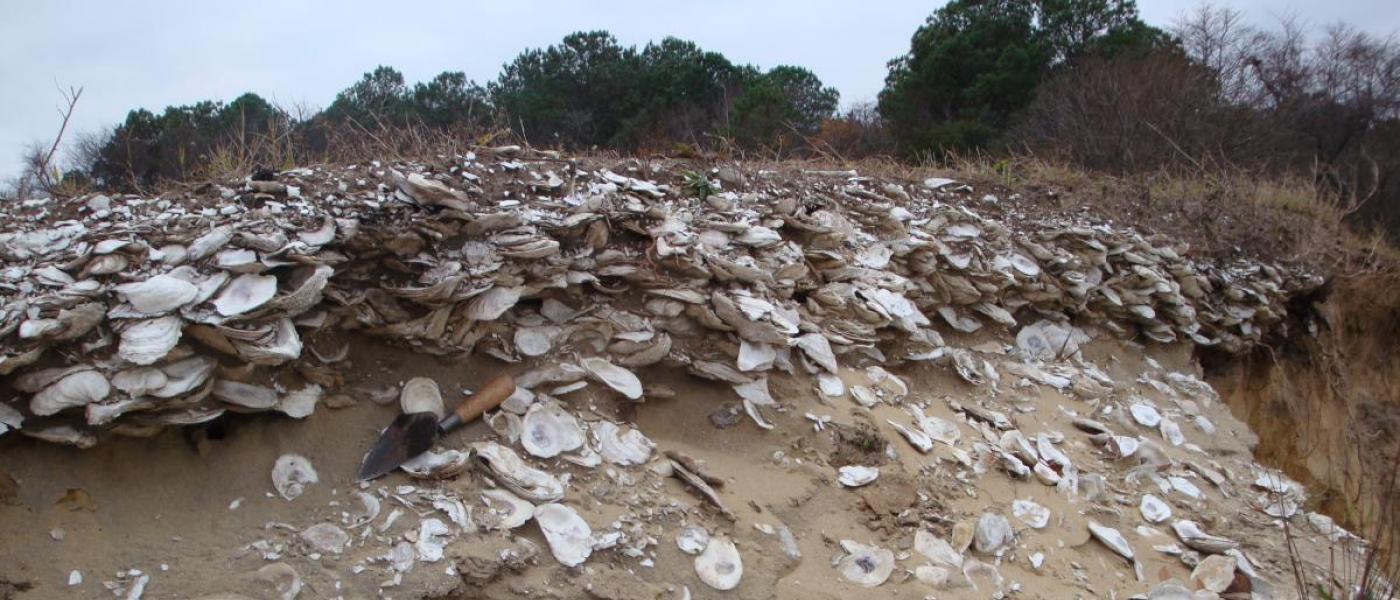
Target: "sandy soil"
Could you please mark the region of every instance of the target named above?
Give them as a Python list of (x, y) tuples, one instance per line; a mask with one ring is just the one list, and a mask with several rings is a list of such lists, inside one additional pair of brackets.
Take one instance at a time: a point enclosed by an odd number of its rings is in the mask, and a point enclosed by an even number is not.
[[(1017, 408), (1013, 418), (1026, 434), (1057, 430), (1067, 437), (1061, 447), (1083, 471), (1106, 474), (1111, 494), (1099, 502), (1074, 501), (1033, 479), (1017, 481), (996, 470), (981, 475), (913, 450), (885, 421), (909, 422), (907, 413), (886, 404), (867, 411), (846, 398), (824, 404), (808, 379), (778, 375), (772, 393), (786, 406), (766, 432), (745, 418), (732, 427), (716, 428), (709, 415), (735, 399), (728, 387), (661, 367), (645, 371), (642, 380), (674, 388), (677, 397), (634, 405), (593, 387), (563, 397), (585, 420), (604, 417), (632, 422), (659, 446), (705, 461), (709, 471), (725, 480), (720, 496), (738, 518), (731, 523), (673, 479), (645, 467), (588, 469), (560, 461), (535, 461), (553, 472), (572, 474), (567, 500), (596, 530), (621, 521), (656, 538), (638, 557), (614, 549), (597, 552), (582, 568), (566, 569), (553, 559), (539, 530), (530, 523), (515, 532), (536, 546), (533, 558), (502, 562), (501, 551), (529, 547), (498, 533), (465, 534), (452, 543), (443, 562), (418, 564), (397, 586), (380, 587), (392, 577), (378, 557), (397, 539), (411, 538), (419, 520), (411, 512), (383, 532), (351, 529), (354, 540), (343, 555), (312, 557), (295, 533), (315, 523), (343, 523), (359, 460), (398, 407), (371, 402), (368, 391), (421, 375), (436, 379), (450, 402), (497, 373), (522, 369), (486, 358), (466, 364), (451, 364), (354, 337), (351, 355), (339, 371), (359, 403), (343, 409), (320, 408), (305, 422), (263, 415), (228, 417), (212, 427), (163, 434), (153, 439), (118, 439), (84, 451), (11, 436), (0, 443), (0, 598), (109, 598), (131, 586), (134, 568), (150, 576), (144, 598), (281, 598), (259, 570), (276, 561), (291, 566), (305, 582), (299, 598), (685, 598), (987, 598), (996, 590), (988, 580), (936, 590), (908, 574), (924, 560), (912, 550), (913, 533), (920, 522), (943, 536), (987, 510), (1006, 515), (1018, 531), (1017, 546), (997, 562), (1007, 590), (1022, 598), (1127, 598), (1169, 578), (1187, 582), (1191, 569), (1152, 546), (1176, 543), (1164, 525), (1153, 538), (1141, 536), (1137, 499), (1151, 484), (1125, 484), (1126, 463), (1110, 461), (1071, 425), (1065, 409), (1088, 413), (1089, 405), (1045, 387), (1012, 388), (1003, 383), (1002, 401)], [(1213, 533), (1237, 539), (1280, 598), (1290, 596), (1284, 533), (1246, 500), (1253, 435), (1219, 403), (1204, 411), (1218, 428), (1215, 436), (1182, 427), (1206, 455), (1167, 447), (1174, 460), (1214, 461), (1236, 477), (1232, 498), (1198, 478), (1205, 501), (1163, 494), (1177, 517), (1193, 518)], [(688, 523), (733, 536), (744, 559), (744, 576), (738, 589), (720, 593), (699, 582), (689, 557), (676, 547), (675, 533)], [(992, 394), (934, 366), (895, 368), (932, 415), (960, 422), (964, 441), (978, 436), (944, 399), (967, 403)], [(1192, 370), (1185, 350), (1102, 341), (1086, 354), (1119, 382), (1135, 382), (1154, 357), (1165, 370)], [(893, 549), (899, 564), (882, 587), (866, 589), (844, 581), (831, 566), (843, 538)], [(275, 495), (269, 473), (276, 458), (286, 452), (305, 455), (319, 471), (320, 481), (292, 502)], [(467, 497), (488, 484), (476, 472), (427, 485), (395, 472), (367, 488), (387, 495), (398, 486), (441, 487)], [(1134, 547), (1145, 580), (1139, 582), (1125, 561), (1088, 537), (1089, 518), (1122, 531)], [(845, 489), (835, 483), (836, 468), (848, 464), (881, 465), (881, 478), (865, 488)], [(1014, 499), (1031, 499), (1052, 510), (1051, 524), (1036, 531), (1010, 515)], [(442, 441), (450, 448), (495, 435), (478, 422)], [(786, 525), (794, 534), (802, 557), (789, 558), (774, 530)], [(262, 539), (281, 546), (278, 560), (266, 560), (252, 545)], [(1322, 542), (1302, 540), (1302, 550), (1316, 561), (1325, 561)], [(831, 417), (831, 424), (817, 432), (803, 413)], [(1136, 392), (1160, 403), (1167, 401), (1148, 386), (1136, 385)], [(1033, 570), (1027, 558), (1039, 551), (1045, 564)], [(852, 369), (844, 377), (859, 384), (865, 375)], [(82, 584), (67, 585), (73, 570), (81, 572)], [(953, 342), (974, 347), (978, 338)]]

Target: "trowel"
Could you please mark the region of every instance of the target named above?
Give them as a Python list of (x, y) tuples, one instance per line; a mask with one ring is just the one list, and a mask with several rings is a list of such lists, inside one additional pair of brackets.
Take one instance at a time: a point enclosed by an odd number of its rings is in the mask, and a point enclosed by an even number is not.
[(400, 403), (404, 412), (393, 421), (366, 455), (358, 475), (358, 481), (371, 480), (389, 472), (430, 449), (438, 437), (460, 427), (499, 405), (515, 391), (515, 384), (510, 376), (502, 375), (493, 379), (459, 405), (449, 414), (445, 414), (444, 405), (436, 383), (426, 378), (415, 378), (406, 382), (400, 396)]

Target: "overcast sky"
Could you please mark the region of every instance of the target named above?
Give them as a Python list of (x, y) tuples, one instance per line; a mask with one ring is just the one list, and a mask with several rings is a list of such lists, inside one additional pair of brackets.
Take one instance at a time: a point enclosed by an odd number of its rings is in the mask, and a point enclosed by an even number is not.
[[(768, 67), (785, 63), (807, 67), (841, 92), (843, 105), (874, 98), (883, 84), (886, 61), (907, 51), (911, 34), (942, 1), (852, 0), (697, 0), (408, 2), (343, 0), (338, 2), (243, 0), (239, 2), (0, 0), (0, 179), (15, 175), (24, 144), (51, 137), (59, 124), (55, 83), (85, 87), (71, 127), (82, 133), (120, 122), (128, 110), (140, 107), (156, 110), (206, 99), (229, 100), (249, 90), (285, 106), (304, 104), (314, 108), (327, 106), (338, 92), (380, 63), (397, 67), (411, 83), (447, 70), (461, 70), (480, 83), (494, 78), (501, 66), (525, 48), (549, 45), (571, 31), (606, 29), (630, 46), (671, 35), (691, 40), (736, 62)], [(1222, 0), (1215, 3), (1239, 8), (1256, 24), (1271, 24), (1281, 15), (1294, 14), (1317, 26), (1343, 20), (1383, 36), (1400, 29), (1400, 13), (1394, 0)], [(1138, 0), (1147, 22), (1165, 27), (1200, 0)]]

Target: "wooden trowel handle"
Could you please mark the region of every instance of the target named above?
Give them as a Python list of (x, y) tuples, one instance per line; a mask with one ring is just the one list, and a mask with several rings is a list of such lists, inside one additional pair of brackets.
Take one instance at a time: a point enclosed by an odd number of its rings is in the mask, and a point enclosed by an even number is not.
[(439, 424), (439, 429), (445, 433), (474, 420), (489, 410), (496, 408), (515, 391), (515, 385), (513, 379), (507, 375), (501, 375), (491, 380), (474, 394), (455, 408), (451, 414)]

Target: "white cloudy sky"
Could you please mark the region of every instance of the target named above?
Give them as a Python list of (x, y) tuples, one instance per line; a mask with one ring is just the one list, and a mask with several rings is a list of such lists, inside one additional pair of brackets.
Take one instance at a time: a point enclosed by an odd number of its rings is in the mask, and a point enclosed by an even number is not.
[[(56, 83), (86, 88), (72, 126), (81, 133), (116, 123), (133, 107), (160, 108), (207, 99), (228, 100), (250, 90), (281, 104), (323, 107), (343, 88), (380, 63), (395, 66), (411, 81), (424, 80), (444, 70), (460, 70), (479, 82), (494, 78), (500, 66), (525, 48), (547, 45), (575, 30), (607, 29), (629, 46), (672, 35), (694, 41), (735, 61), (767, 67), (784, 63), (805, 66), (842, 93), (843, 104), (873, 98), (882, 86), (886, 61), (906, 51), (911, 33), (944, 1), (866, 0), (616, 0), (612, 1), (540, 0), (438, 2), (382, 1), (296, 2), (257, 0), (233, 2), (122, 0), (0, 0), (0, 179), (15, 175), (23, 145), (51, 136), (58, 125)], [(1216, 4), (1236, 7), (1257, 24), (1272, 24), (1280, 15), (1293, 14), (1316, 26), (1343, 20), (1383, 36), (1400, 29), (1400, 13), (1392, 0), (1218, 0)], [(1200, 0), (1138, 0), (1145, 21), (1165, 27)]]

